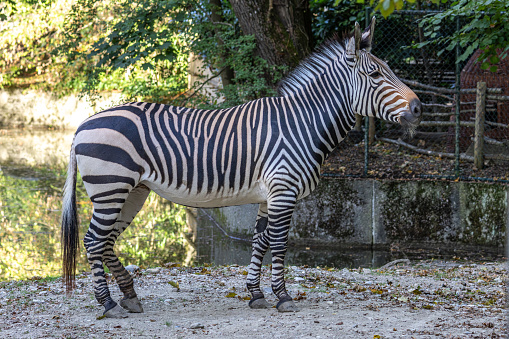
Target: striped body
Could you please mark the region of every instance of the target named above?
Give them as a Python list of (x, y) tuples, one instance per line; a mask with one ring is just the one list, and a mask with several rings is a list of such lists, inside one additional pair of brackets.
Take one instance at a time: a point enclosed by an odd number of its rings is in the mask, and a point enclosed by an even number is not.
[(78, 238), (74, 188), (78, 166), (88, 194), (94, 205), (94, 213), (84, 241), (93, 275), (96, 299), (105, 307), (105, 315), (113, 317), (124, 316), (123, 311), (111, 298), (104, 274), (104, 264), (110, 269), (124, 295), (120, 305), (131, 312), (143, 311), (134, 291), (132, 278), (119, 261), (113, 250), (115, 241), (137, 214), (151, 190), (174, 203), (197, 207), (216, 207), (254, 203), (260, 203), (253, 241), (253, 253), (248, 272), (247, 285), (252, 297), (249, 305), (254, 308), (269, 307), (259, 286), (261, 263), (269, 247), (272, 255), (272, 288), (279, 300), (277, 307), (281, 311), (295, 311), (296, 307), (285, 289), (283, 270), (291, 218), (296, 202), (311, 193), (318, 184), (321, 164), (354, 125), (355, 113), (374, 116), (412, 128), (419, 122), (420, 103), (414, 93), (397, 79), (385, 63), (369, 54), (374, 23), (361, 35), (357, 25), (354, 36), (341, 41), (331, 40), (288, 76), (280, 88), (280, 97), (259, 99), (233, 108), (218, 110), (200, 110), (148, 103), (129, 103), (98, 113), (83, 122), (76, 133), (72, 148), (65, 191), (62, 224), (62, 238), (64, 246), (64, 273), (68, 287), (72, 286)]
[[(296, 179), (298, 199), (306, 196), (315, 188), (318, 181), (320, 166), (330, 150), (318, 136), (313, 122), (297, 109), (291, 99), (283, 97), (260, 99), (241, 106), (222, 110), (200, 110), (146, 103), (132, 103), (116, 107), (97, 114), (88, 119), (79, 127), (74, 142), (79, 167), (90, 195), (96, 194), (93, 185), (98, 179), (94, 177), (97, 166), (111, 173), (126, 173), (126, 182), (143, 183), (163, 197), (176, 203), (196, 207), (217, 207), (267, 201), (268, 191), (266, 186), (273, 178), (283, 175), (288, 171), (299, 175)], [(347, 121), (327, 121), (343, 132), (341, 140), (354, 122), (352, 117)], [(92, 157), (89, 170), (86, 166)], [(306, 144), (299, 144), (302, 137)], [(116, 154), (115, 158), (110, 158), (109, 154)]]

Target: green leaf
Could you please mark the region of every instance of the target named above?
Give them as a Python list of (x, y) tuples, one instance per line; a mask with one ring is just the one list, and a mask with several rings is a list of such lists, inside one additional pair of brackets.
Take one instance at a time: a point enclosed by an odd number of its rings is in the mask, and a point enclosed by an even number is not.
[(493, 56), (491, 56), (490, 61), (491, 64), (498, 64), (500, 61), (499, 57), (495, 55)]
[(111, 53), (116, 51), (122, 47), (118, 45), (114, 45), (112, 46), (111, 46), (107, 48), (107, 52)]
[(165, 43), (159, 46), (158, 48), (161, 49), (166, 49), (171, 46), (172, 46), (172, 43), (170, 42), (165, 42)]
[(494, 65), (490, 67), (490, 71), (494, 73), (497, 72), (498, 67), (495, 65)]
[(148, 63), (145, 63), (141, 66), (143, 70), (150, 70), (148, 69), (153, 70), (154, 68), (154, 66), (152, 64)]

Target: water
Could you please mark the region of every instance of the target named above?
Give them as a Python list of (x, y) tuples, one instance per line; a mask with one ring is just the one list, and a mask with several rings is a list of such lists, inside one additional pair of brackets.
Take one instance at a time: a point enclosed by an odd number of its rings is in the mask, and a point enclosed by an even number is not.
[[(73, 131), (24, 130), (20, 129), (0, 129), (0, 280), (29, 278), (35, 276), (56, 276), (61, 274), (60, 228), (61, 192), (64, 182), (69, 149), (73, 138)], [(115, 249), (124, 265), (135, 264), (142, 267), (158, 266), (170, 262), (194, 265), (209, 263), (220, 265), (249, 265), (251, 253), (250, 241), (234, 240), (227, 236), (202, 212), (192, 212), (165, 200), (152, 193), (133, 223), (118, 240)], [(285, 264), (343, 268), (378, 267), (401, 256), (395, 256), (388, 251), (373, 251), (369, 250), (290, 246)], [(79, 179), (77, 198), (80, 222), (80, 237), (84, 237), (92, 212), (92, 206)], [(78, 262), (79, 271), (90, 270), (82, 247)], [(270, 264), (270, 256), (266, 255), (264, 264)]]

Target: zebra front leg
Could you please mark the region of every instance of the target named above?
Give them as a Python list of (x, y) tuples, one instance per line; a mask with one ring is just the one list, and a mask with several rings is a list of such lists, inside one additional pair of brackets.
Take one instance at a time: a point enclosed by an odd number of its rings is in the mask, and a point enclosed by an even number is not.
[(263, 258), (268, 248), (269, 244), (265, 231), (268, 223), (267, 212), (267, 203), (261, 203), (259, 209), (256, 221), (252, 247), (252, 254), (250, 266), (248, 268), (247, 287), (250, 292), (252, 297), (249, 303), (249, 306), (254, 309), (270, 308), (270, 304), (265, 300), (264, 295), (260, 288), (260, 275)]
[(107, 242), (106, 249), (103, 258), (106, 265), (115, 278), (118, 285), (124, 296), (119, 302), (121, 307), (132, 313), (143, 313), (143, 308), (134, 289), (134, 283), (132, 277), (119, 260), (113, 249), (115, 243), (118, 237), (130, 224), (138, 212), (140, 211), (150, 192), (150, 189), (144, 185), (140, 184), (133, 189), (129, 194), (123, 206), (114, 229), (111, 234)]
[(296, 198), (291, 194), (280, 194), (269, 203), (268, 220), (269, 222), (267, 231), (272, 257), (272, 290), (279, 300), (276, 306), (279, 312), (295, 312), (299, 311), (293, 300), (286, 290), (284, 276), (284, 264), (288, 242), (288, 237), (291, 219), (296, 202)]

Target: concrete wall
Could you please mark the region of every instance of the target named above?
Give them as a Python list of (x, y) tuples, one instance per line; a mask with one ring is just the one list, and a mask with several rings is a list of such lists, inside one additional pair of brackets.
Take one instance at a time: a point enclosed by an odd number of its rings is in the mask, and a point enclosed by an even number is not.
[(0, 90), (0, 126), (9, 126), (52, 127), (59, 128), (76, 129), (83, 120), (97, 112), (103, 109), (111, 107), (119, 103), (121, 98), (120, 93), (111, 93), (106, 95), (106, 97), (100, 100), (93, 106), (84, 99), (80, 99), (77, 95), (71, 95), (64, 97), (58, 97), (47, 92), (32, 90), (11, 90), (13, 91)]
[[(401, 245), (422, 247), (447, 246), (452, 245), (465, 248), (477, 246), (503, 248), (505, 240), (505, 234), (509, 220), (509, 209), (508, 204), (509, 186), (495, 184), (433, 181), (392, 181), (337, 179), (322, 179), (317, 189), (308, 197), (298, 203), (293, 217), (290, 238), (292, 243), (368, 246), (380, 247)], [(252, 237), (258, 205), (246, 205), (209, 210), (208, 212), (230, 234), (247, 238)]]

